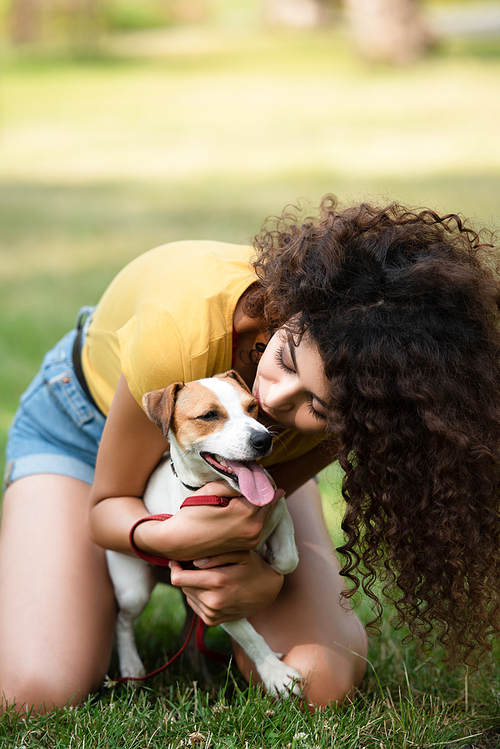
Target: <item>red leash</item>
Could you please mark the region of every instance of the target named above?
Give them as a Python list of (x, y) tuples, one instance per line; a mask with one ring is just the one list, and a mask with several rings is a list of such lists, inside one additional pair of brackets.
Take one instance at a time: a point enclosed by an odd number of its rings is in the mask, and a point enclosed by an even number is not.
[(165, 670), (180, 657), (182, 653), (187, 646), (193, 632), (195, 623), (199, 617), (194, 614), (188, 635), (184, 643), (177, 653), (165, 664), (152, 672), (143, 676), (135, 677), (121, 677), (111, 682), (114, 684), (122, 683), (132, 681), (136, 682), (148, 679), (160, 673)]
[[(188, 645), (196, 625), (196, 644), (199, 652), (217, 662), (229, 664), (230, 658), (224, 654), (207, 648), (204, 640), (205, 626), (203, 621), (198, 615), (194, 614), (186, 640), (179, 650), (167, 663), (150, 673), (139, 677), (121, 677), (111, 682), (112, 685), (132, 681), (142, 681), (153, 677), (165, 670), (177, 660)], [(157, 555), (144, 553), (134, 544), (133, 535), (137, 526), (144, 522), (152, 520), (165, 521), (173, 516), (169, 514), (158, 514), (144, 517), (137, 521), (132, 527), (129, 534), (129, 542), (132, 549), (138, 557), (151, 564), (162, 566), (169, 566), (170, 559)], [(208, 505), (226, 507), (232, 498), (219, 497), (215, 495), (198, 495), (187, 497), (180, 507)]]

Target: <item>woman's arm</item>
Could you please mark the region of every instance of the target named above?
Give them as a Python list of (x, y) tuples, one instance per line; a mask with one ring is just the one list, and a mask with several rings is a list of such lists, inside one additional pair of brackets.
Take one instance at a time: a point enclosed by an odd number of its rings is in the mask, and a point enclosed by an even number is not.
[(157, 427), (148, 419), (131, 394), (123, 375), (120, 380), (107, 418), (98, 452), (95, 475), (90, 497), (89, 523), (92, 539), (102, 547), (124, 552), (130, 551), (128, 536), (131, 527), (139, 519), (148, 514), (142, 499), (147, 481), (162, 455), (168, 448), (168, 442)]

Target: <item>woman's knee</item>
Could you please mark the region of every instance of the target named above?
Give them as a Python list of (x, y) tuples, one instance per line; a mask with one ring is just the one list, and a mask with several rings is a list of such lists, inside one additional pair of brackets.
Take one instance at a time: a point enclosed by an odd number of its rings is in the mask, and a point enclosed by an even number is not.
[[(282, 660), (302, 675), (302, 694), (304, 704), (309, 709), (334, 704), (343, 705), (352, 698), (364, 675), (367, 661), (367, 639), (361, 624), (359, 620), (359, 636), (349, 649), (344, 648), (336, 643), (332, 645), (320, 645), (313, 643), (304, 643), (293, 646)], [(245, 678), (255, 684), (261, 681), (254, 664), (246, 654), (238, 645), (234, 644), (235, 656), (239, 669)]]
[(1, 707), (3, 712), (7, 706), (14, 706), (17, 711), (21, 713), (37, 712), (44, 713), (56, 708), (79, 704), (91, 694), (96, 692), (102, 685), (105, 674), (97, 670), (93, 673), (88, 670), (66, 669), (60, 673), (56, 672), (52, 669), (29, 669), (21, 667), (13, 674), (6, 674), (0, 675)]
[(364, 675), (366, 664), (366, 657), (363, 651), (359, 655), (352, 652), (344, 654), (330, 648), (311, 643), (296, 646), (282, 659), (302, 675), (303, 681), (302, 694), (305, 706), (310, 710), (332, 704), (343, 705), (351, 700)]

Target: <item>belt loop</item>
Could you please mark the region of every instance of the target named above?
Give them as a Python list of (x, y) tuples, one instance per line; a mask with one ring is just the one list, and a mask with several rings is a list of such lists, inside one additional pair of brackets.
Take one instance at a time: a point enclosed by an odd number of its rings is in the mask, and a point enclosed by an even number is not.
[(80, 308), (76, 320), (75, 327), (78, 332), (80, 329), (84, 328), (82, 336), (82, 342), (90, 324), (93, 312), (95, 311), (95, 306), (91, 306), (87, 305)]

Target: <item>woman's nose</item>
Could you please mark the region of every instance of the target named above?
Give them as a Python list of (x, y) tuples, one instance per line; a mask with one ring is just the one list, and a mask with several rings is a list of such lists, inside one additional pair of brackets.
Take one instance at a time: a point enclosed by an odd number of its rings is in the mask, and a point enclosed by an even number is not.
[(295, 384), (291, 382), (285, 383), (282, 382), (273, 384), (269, 389), (266, 401), (266, 406), (273, 410), (278, 409), (282, 411), (286, 411), (290, 410), (294, 407), (297, 396), (297, 388)]

